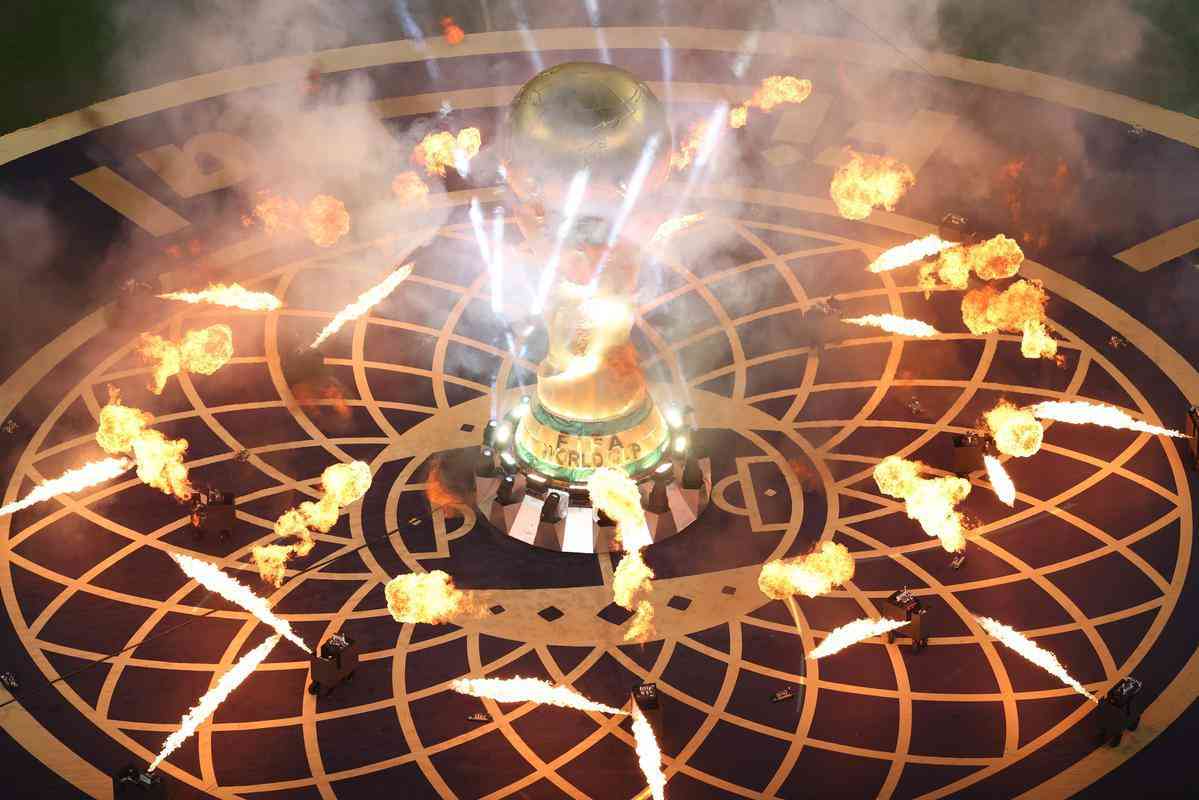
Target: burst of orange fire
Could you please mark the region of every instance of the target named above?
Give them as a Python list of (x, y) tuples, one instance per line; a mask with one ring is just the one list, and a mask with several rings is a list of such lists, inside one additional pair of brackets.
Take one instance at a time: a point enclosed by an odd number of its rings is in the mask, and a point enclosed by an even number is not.
[(280, 635), (274, 634), (244, 656), (227, 672), (222, 676), (215, 686), (202, 696), (196, 706), (192, 707), (182, 720), (181, 727), (168, 737), (158, 755), (150, 765), (148, 771), (152, 772), (184, 742), (188, 739), (205, 720), (214, 714), (219, 705), (263, 662), (280, 640)]
[(150, 389), (156, 394), (161, 394), (168, 378), (184, 371), (206, 375), (210, 375), (226, 364), (233, 355), (232, 329), (227, 325), (219, 324), (203, 329), (189, 330), (179, 342), (173, 342), (153, 334), (142, 334), (138, 352), (144, 361), (155, 364)]
[(570, 687), (552, 684), (536, 678), (515, 677), (511, 678), (459, 678), (451, 682), (451, 687), (454, 691), (470, 696), (494, 700), (498, 703), (530, 702), (583, 711), (590, 711), (615, 715), (626, 715), (625, 711), (590, 700)]
[(1051, 674), (1094, 703), (1098, 702), (1097, 698), (1071, 676), (1053, 653), (1042, 648), (1022, 634), (1010, 627), (988, 617), (975, 617), (976, 621), (994, 638), (1026, 659)]
[(1052, 358), (1061, 366), (1065, 365), (1064, 357), (1057, 354), (1058, 346), (1057, 342), (1050, 334), (1046, 326), (1041, 320), (1025, 320), (1023, 328), (1021, 347), (1022, 355), (1027, 358)]
[(313, 197), (306, 206), (301, 207), (296, 200), (266, 191), (261, 191), (252, 217), (243, 218), (243, 224), (252, 225), (254, 218), (261, 222), (267, 234), (286, 233), (302, 230), (312, 243), (322, 247), (332, 246), (350, 230), (350, 216), (343, 202), (337, 198), (326, 194), (319, 194)]
[(889, 496), (902, 500), (912, 494), (921, 479), (920, 474), (923, 467), (922, 463), (905, 459), (892, 455), (882, 460), (874, 469), (873, 476), (881, 492)]
[(345, 205), (341, 200), (330, 195), (318, 194), (308, 203), (302, 218), (302, 226), (310, 241), (321, 247), (330, 247), (347, 234), (350, 228), (350, 217)]
[(765, 78), (750, 99), (731, 111), (729, 117), (729, 123), (731, 128), (740, 128), (746, 125), (749, 108), (754, 108), (768, 112), (776, 106), (785, 103), (799, 104), (808, 98), (813, 90), (811, 81), (791, 76), (776, 75)]
[(446, 482), (443, 472), (445, 468), (443, 461), (438, 457), (430, 461), (425, 483), (425, 492), (427, 500), (431, 509), (441, 509), (445, 518), (463, 517), (462, 507), (468, 500)]
[(604, 511), (616, 524), (616, 535), (623, 549), (631, 553), (652, 544), (641, 500), (641, 494), (637, 484), (622, 471), (609, 467), (599, 467), (588, 476), (587, 487), (594, 508)]
[(1178, 431), (1150, 424), (1132, 417), (1125, 412), (1115, 407), (1081, 401), (1045, 401), (1032, 406), (1028, 409), (1036, 418), (1076, 424), (1091, 424), (1110, 428), (1128, 430), (1172, 437), (1185, 438), (1185, 434)]
[(628, 641), (641, 641), (651, 633), (654, 614), (652, 603), (645, 597), (652, 591), (652, 580), (655, 572), (644, 563), (640, 548), (624, 555), (613, 574), (613, 596), (616, 603), (623, 608), (635, 612), (624, 638)]
[(812, 598), (825, 594), (852, 579), (856, 564), (845, 545), (826, 540), (815, 550), (807, 555), (789, 559), (781, 559), (770, 561), (763, 566), (757, 581), (762, 592), (773, 599), (780, 600), (799, 594)]
[(155, 418), (146, 412), (121, 404), (119, 390), (109, 387), (110, 402), (100, 410), (97, 443), (109, 454), (132, 456), (136, 464), (138, 478), (151, 487), (184, 500), (190, 499), (193, 491), (188, 479), (188, 471), (182, 460), (189, 443), (184, 439), (169, 440), (161, 432), (147, 428)]
[[(291, 545), (271, 544), (256, 546), (252, 552), (255, 563), (263, 580), (277, 587), (281, 586), (286, 573), (286, 565), (293, 555), (302, 555), (299, 551), (303, 545)], [(304, 552), (310, 552), (312, 547), (307, 547)]]
[(1031, 410), (1023, 408), (1019, 408), (1007, 400), (1001, 400), (995, 407), (983, 415), (984, 423), (990, 432), (1000, 453), (1017, 457), (1028, 457), (1038, 452), (1042, 444), (1044, 429)]
[(641, 502), (641, 495), (636, 483), (623, 472), (609, 467), (600, 467), (588, 477), (587, 486), (593, 507), (604, 512), (616, 523), (616, 540), (626, 552), (613, 574), (613, 590), (615, 603), (635, 614), (625, 635), (625, 641), (643, 641), (652, 631), (653, 607), (647, 597), (652, 590), (653, 571), (643, 560), (641, 550), (652, 543)]
[(960, 247), (954, 247), (941, 253), (936, 261), (922, 264), (918, 278), (918, 284), (924, 291), (926, 298), (930, 296), (931, 291), (941, 285), (958, 290), (964, 290), (969, 286), (970, 266), (968, 261), (964, 256), (965, 251)]
[(406, 171), (397, 175), (393, 180), (391, 186), (393, 193), (404, 206), (424, 207), (428, 205), (429, 186), (413, 171)]
[(463, 29), (456, 24), (452, 17), (447, 16), (440, 19), (447, 44), (452, 46), (460, 44), (463, 40), (465, 35)]
[(322, 376), (316, 380), (299, 382), (291, 388), (298, 405), (304, 408), (313, 410), (319, 415), (328, 408), (337, 420), (347, 423), (352, 417), (352, 412), (347, 400), (347, 390), (340, 380), (332, 376)]
[(848, 623), (830, 631), (823, 641), (808, 654), (809, 659), (816, 660), (834, 654), (874, 636), (882, 635), (906, 625), (907, 620), (886, 618), (876, 619), (863, 618)]
[(668, 239), (676, 233), (701, 221), (704, 216), (704, 212), (699, 212), (669, 219), (662, 223), (656, 230), (651, 239), (650, 243), (655, 244)]
[(288, 232), (294, 230), (298, 227), (302, 212), (297, 202), (292, 198), (279, 195), (264, 190), (258, 193), (259, 200), (254, 209), (252, 218), (246, 218), (242, 221), (248, 225), (253, 224), (254, 217), (261, 223), (266, 233), (271, 234)]
[(361, 461), (331, 465), (324, 470), (321, 477), (323, 493), (319, 501), (306, 501), (282, 514), (275, 523), (274, 532), (278, 537), (293, 539), (289, 543), (258, 546), (253, 549), (253, 556), (262, 579), (278, 587), (282, 585), (286, 563), (291, 557), (308, 555), (315, 545), (313, 530), (326, 534), (336, 523), (341, 509), (364, 496), (371, 484), (372, 477), (369, 465)]
[(934, 327), (922, 321), (910, 319), (890, 314), (881, 315), (867, 315), (855, 318), (845, 318), (844, 322), (865, 327), (869, 326), (878, 327), (887, 332), (914, 337), (931, 337), (940, 334)]
[(282, 303), (278, 298), (268, 292), (257, 292), (246, 289), (237, 283), (228, 284), (216, 283), (198, 292), (183, 291), (159, 295), (162, 299), (175, 300), (194, 304), (207, 303), (253, 311), (272, 311), (281, 307)]
[(632, 712), (632, 728), (639, 765), (646, 778), (653, 800), (664, 800), (664, 792), (666, 780), (661, 768), (662, 754), (652, 728), (637, 704), (634, 701)]
[(923, 265), (920, 272), (919, 284), (927, 293), (937, 286), (938, 282), (955, 289), (966, 289), (971, 271), (982, 280), (998, 280), (1012, 277), (1017, 274), (1024, 259), (1024, 254), (1017, 242), (1000, 234), (986, 241), (971, 245), (961, 245), (944, 250), (935, 262)]
[(42, 482), (22, 499), (0, 507), (0, 516), (6, 516), (61, 494), (77, 492), (114, 478), (125, 472), (133, 466), (132, 462), (125, 458), (109, 458), (95, 461), (67, 471), (57, 478)]
[(892, 455), (882, 460), (876, 467), (873, 474), (879, 489), (885, 494), (905, 501), (905, 509), (908, 517), (917, 521), (928, 535), (939, 539), (943, 548), (949, 552), (958, 552), (965, 548), (965, 520), (955, 506), (969, 495), (971, 484), (962, 478), (950, 477), (925, 478), (920, 475), (924, 465), (917, 461), (911, 461)]
[(1010, 476), (999, 459), (989, 454), (984, 454), (984, 463), (988, 478), (997, 497), (1008, 506), (1013, 506), (1016, 498), (1016, 489)]
[(787, 464), (790, 471), (797, 479), (801, 488), (804, 493), (810, 493), (818, 491), (821, 486), (821, 479), (818, 473), (805, 461), (797, 458), (787, 459)]
[(892, 212), (900, 199), (916, 182), (915, 175), (908, 166), (892, 157), (854, 152), (850, 147), (845, 149), (851, 159), (836, 171), (830, 186), (830, 194), (837, 207), (839, 214), (846, 219), (861, 220), (868, 218), (873, 208), (880, 207)]
[(254, 594), (248, 587), (233, 578), (211, 563), (180, 553), (170, 553), (171, 557), (188, 577), (232, 603), (237, 605), (248, 611), (264, 624), (306, 652), (311, 654), (311, 650), (306, 644), (293, 630), (289, 623), (273, 613), (266, 599)]
[(446, 131), (430, 133), (414, 148), (411, 159), (413, 164), (424, 167), (428, 175), (445, 176), (447, 167), (453, 166), (461, 173), (466, 172), (471, 159), (478, 154), (481, 144), (481, 135), (478, 128), (468, 127), (460, 130), (456, 136)]
[(927, 534), (939, 539), (943, 548), (949, 552), (959, 552), (965, 548), (965, 522), (962, 514), (954, 507), (970, 493), (971, 485), (967, 480), (955, 477), (938, 477), (921, 480), (913, 494), (906, 499), (907, 512), (909, 517), (918, 521)]
[(981, 335), (1000, 331), (1023, 334), (1022, 353), (1026, 358), (1051, 357), (1057, 353), (1057, 342), (1050, 336), (1046, 327), (1046, 306), (1048, 296), (1039, 280), (1022, 279), (1013, 283), (1001, 293), (989, 285), (967, 292), (962, 301), (963, 322), (974, 335)]
[(710, 123), (706, 120), (697, 120), (689, 125), (686, 135), (683, 140), (671, 155), (670, 164), (671, 169), (680, 171), (688, 167), (700, 149), (708, 134)]
[(654, 619), (655, 613), (653, 604), (647, 599), (638, 600), (635, 611), (630, 621), (624, 637), (624, 641), (641, 643), (647, 640), (654, 632)]
[(870, 272), (879, 273), (893, 270), (910, 264), (927, 257), (958, 246), (955, 242), (947, 242), (934, 235), (930, 235), (886, 250), (867, 267)]
[(338, 332), (346, 322), (356, 319), (366, 313), (374, 306), (390, 295), (412, 272), (414, 266), (410, 263), (394, 270), (382, 281), (361, 294), (355, 301), (344, 308), (323, 328), (311, 345), (312, 348), (316, 348), (331, 336)]
[(984, 242), (966, 247), (966, 258), (975, 274), (982, 280), (996, 280), (1010, 278), (1017, 274), (1024, 259), (1024, 254), (1017, 242), (1000, 234)]
[(445, 571), (435, 570), (425, 573), (412, 573), (396, 576), (385, 585), (385, 595), (389, 612), (397, 622), (410, 623), (445, 624), (461, 614), (469, 613), (474, 609), (470, 597), (465, 593), (455, 588), (452, 578)]

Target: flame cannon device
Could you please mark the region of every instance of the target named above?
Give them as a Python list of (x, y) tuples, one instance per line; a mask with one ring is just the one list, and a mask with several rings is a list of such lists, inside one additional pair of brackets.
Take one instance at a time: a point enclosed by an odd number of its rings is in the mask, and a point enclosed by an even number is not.
[(209, 487), (196, 490), (190, 501), (191, 505), (190, 521), (197, 539), (208, 533), (217, 535), (223, 540), (229, 539), (236, 524), (235, 499), (234, 493), (222, 491)]
[(312, 657), (310, 662), (312, 681), (308, 688), (310, 694), (327, 696), (334, 688), (344, 682), (352, 681), (359, 660), (358, 651), (353, 639), (343, 634), (339, 633), (331, 636)]
[(147, 772), (130, 764), (112, 776), (113, 796), (114, 800), (168, 800), (168, 795), (161, 775), (156, 772)]
[(631, 690), (631, 699), (633, 703), (642, 713), (653, 730), (655, 738), (661, 742), (663, 731), (663, 710), (660, 700), (660, 696), (655, 683), (643, 683), (634, 686)]
[[(906, 588), (894, 592), (888, 597), (888, 602), (897, 609), (903, 612), (907, 624), (906, 629), (912, 640), (913, 650), (917, 653), (927, 646), (927, 638), (923, 630), (923, 620), (926, 610), (918, 597)], [(895, 643), (895, 630), (887, 633), (889, 643)]]
[(1135, 731), (1140, 723), (1141, 709), (1138, 698), (1143, 686), (1141, 682), (1130, 677), (1124, 677), (1117, 681), (1099, 701), (1098, 710), (1098, 718), (1100, 729), (1100, 741), (1108, 743), (1112, 747), (1118, 746), (1125, 730)]

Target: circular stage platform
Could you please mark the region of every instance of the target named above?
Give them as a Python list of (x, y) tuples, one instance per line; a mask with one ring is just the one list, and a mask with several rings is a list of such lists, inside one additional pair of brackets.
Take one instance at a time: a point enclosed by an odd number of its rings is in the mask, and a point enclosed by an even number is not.
[[(281, 94), (280, 71), (256, 66), (164, 87), (0, 139), (0, 189), (41, 196), (71, 257), (115, 286), (125, 279), (181, 281), (202, 273), (274, 293), (285, 305), (272, 313), (164, 304), (155, 316), (130, 320), (99, 309), (81, 319), (64, 309), (58, 337), (23, 345), (30, 355), (0, 388), (0, 414), (20, 426), (0, 439), (10, 469), (4, 503), (98, 453), (92, 436), (110, 384), (169, 436), (187, 438), (192, 480), (236, 492), (238, 527), (228, 540), (194, 537), (184, 508), (132, 477), (0, 518), (5, 659), (23, 687), (0, 715), (5, 732), (77, 791), (103, 797), (111, 772), (149, 759), (220, 672), (267, 636), (264, 627), (188, 582), (166, 554), (183, 551), (215, 562), (266, 595), (249, 555), (284, 509), (311, 496), (326, 465), (358, 458), (372, 465), (373, 486), (290, 572), (369, 544), (270, 593), (271, 604), (311, 644), (344, 630), (362, 646), (356, 678), (326, 697), (307, 694), (308, 659), (286, 642), (162, 768), (178, 798), (645, 798), (629, 729), (617, 718), (525, 705), (499, 707), (448, 690), (460, 675), (541, 676), (618, 707), (636, 682), (655, 681), (664, 700), (662, 743), (669, 798), (1069, 797), (1147, 746), (1197, 695), (1192, 484), (1183, 444), (1132, 432), (1049, 424), (1041, 453), (1007, 464), (1020, 493), (1013, 509), (998, 503), (981, 474), (963, 508), (975, 522), (961, 569), (873, 484), (872, 466), (893, 452), (950, 470), (953, 434), (967, 432), (997, 400), (1093, 399), (1176, 429), (1199, 396), (1199, 341), (1182, 297), (1195, 297), (1199, 273), (1183, 260), (1199, 206), (1195, 120), (1041, 75), (926, 53), (927, 74), (882, 45), (799, 36), (681, 28), (562, 29), (469, 35), (461, 46), (396, 42), (322, 54), (328, 100), (307, 113), (361, 115), (361, 103), (336, 103), (338, 87), (370, 79), (369, 111), (399, 138), (412, 124), (463, 126), (479, 126), (485, 149), (470, 182), (453, 176), (426, 213), (402, 208), (386, 189), (352, 192), (350, 235), (328, 250), (241, 225), (241, 194), (266, 143), (238, 132), (252, 127), (242, 93)], [(741, 100), (764, 75), (797, 73), (817, 86), (807, 104), (757, 116), (725, 142), (725, 180), (690, 187), (680, 213), (704, 212), (643, 279), (634, 338), (649, 376), (694, 408), (698, 442), (711, 457), (712, 503), (684, 534), (648, 548), (658, 633), (643, 646), (621, 643), (629, 613), (612, 603), (611, 578), (619, 556), (547, 552), (501, 535), (466, 504), (429, 512), (429, 469), (477, 446), (499, 390), (530, 390), (539, 346), (513, 359), (467, 214), (473, 200), (489, 215), (500, 194), (486, 151), (512, 93), (543, 64), (604, 57), (649, 79), (682, 129), (720, 99)], [(1062, 363), (1021, 358), (1018, 336), (970, 334), (960, 321), (960, 292), (921, 292), (913, 266), (875, 276), (864, 267), (885, 248), (932, 232), (950, 211), (1024, 243), (1023, 275), (1044, 281)], [(1143, 679), (1150, 704), (1141, 727), (1117, 749), (1098, 749), (1093, 705), (986, 637), (970, 615), (990, 615), (1037, 639), (1097, 693), (1127, 674)], [(826, 190), (842, 146), (882, 152), (881, 144), (916, 170), (917, 184), (895, 211), (853, 223), (838, 217)], [(235, 359), (216, 374), (173, 377), (160, 398), (149, 394), (135, 339), (144, 329), (171, 336), (218, 321), (234, 329)], [(392, 296), (332, 339), (325, 350), (333, 391), (297, 397), (283, 377), (279, 354), (319, 331), (340, 308), (405, 259), (416, 271)], [(816, 600), (769, 601), (756, 586), (761, 565), (829, 538), (848, 547), (858, 564), (853, 582)], [(382, 586), (396, 574), (437, 569), (476, 594), (481, 612), (454, 625), (399, 625), (388, 614)], [(816, 663), (804, 656), (831, 628), (876, 611), (905, 586), (927, 605), (927, 650), (873, 640)], [(853, 327), (817, 352), (801, 334), (800, 310), (834, 294), (852, 315), (890, 313), (923, 319), (944, 333), (918, 341)], [(663, 85), (662, 43), (674, 55), (672, 85)], [(754, 50), (747, 72), (733, 77), (737, 54)], [(770, 701), (787, 684), (798, 687), (795, 701)], [(441, 65), (431, 86), (423, 57)]]

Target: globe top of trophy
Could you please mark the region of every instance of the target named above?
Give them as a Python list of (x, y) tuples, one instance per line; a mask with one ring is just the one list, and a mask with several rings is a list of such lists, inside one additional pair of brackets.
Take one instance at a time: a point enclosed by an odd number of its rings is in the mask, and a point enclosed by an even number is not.
[(521, 202), (535, 204), (552, 214), (563, 210), (572, 180), (585, 171), (587, 186), (579, 216), (611, 219), (618, 211), (643, 161), (648, 169), (639, 189), (642, 194), (658, 189), (667, 177), (672, 141), (664, 107), (645, 83), (624, 69), (603, 63), (567, 62), (544, 70), (525, 84), (511, 102), (502, 137), (501, 156), (509, 185)]

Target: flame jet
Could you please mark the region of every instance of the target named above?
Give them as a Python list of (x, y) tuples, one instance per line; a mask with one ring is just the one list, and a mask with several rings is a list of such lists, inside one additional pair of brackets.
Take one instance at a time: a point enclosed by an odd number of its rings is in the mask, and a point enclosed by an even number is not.
[(244, 656), (227, 672), (221, 677), (216, 686), (203, 695), (197, 704), (183, 717), (181, 727), (168, 737), (161, 750), (149, 767), (149, 772), (153, 771), (185, 741), (189, 738), (204, 721), (214, 714), (219, 705), (242, 683), (246, 680), (270, 653), (280, 640), (280, 635), (274, 634)]
[(920, 320), (915, 320), (891, 314), (882, 314), (878, 315), (867, 315), (860, 317), (843, 319), (845, 323), (866, 327), (878, 327), (887, 332), (907, 336), (924, 338), (938, 335), (940, 333), (934, 327)]
[(413, 264), (409, 263), (393, 271), (382, 281), (361, 294), (355, 301), (338, 312), (316, 337), (310, 346), (314, 349), (319, 347), (322, 343), (335, 334), (348, 322), (360, 317), (389, 296), (412, 272)]
[(531, 702), (571, 709), (617, 715), (627, 715), (624, 711), (590, 700), (570, 687), (552, 684), (536, 678), (514, 677), (510, 678), (460, 678), (453, 681), (450, 686), (454, 691), (470, 696), (491, 699), (499, 703)]
[(282, 307), (282, 301), (269, 292), (258, 292), (249, 290), (236, 283), (229, 284), (215, 283), (198, 292), (182, 291), (158, 295), (159, 298), (194, 304), (210, 304), (252, 311), (273, 311)]
[(874, 636), (881, 635), (897, 629), (907, 624), (906, 620), (862, 618), (838, 627), (829, 633), (823, 641), (808, 654), (808, 658), (815, 660), (834, 654)]
[(1014, 483), (999, 459), (989, 454), (984, 454), (984, 464), (988, 478), (997, 497), (1009, 507), (1013, 506), (1016, 498), (1016, 489)]
[(650, 244), (655, 245), (667, 240), (676, 233), (689, 227), (701, 221), (704, 217), (703, 211), (671, 218), (660, 224), (651, 238)]
[(927, 257), (958, 246), (957, 243), (944, 241), (935, 235), (931, 235), (891, 248), (885, 251), (867, 267), (868, 271), (875, 273), (887, 272), (913, 263)]
[(666, 779), (661, 768), (662, 754), (652, 728), (637, 704), (634, 701), (632, 713), (632, 728), (639, 765), (646, 778), (653, 800), (664, 800), (664, 792)]
[(299, 636), (295, 634), (289, 623), (273, 613), (266, 599), (256, 595), (248, 588), (212, 564), (181, 553), (170, 553), (171, 557), (188, 577), (224, 598), (248, 611), (263, 623), (307, 653), (312, 651)]
[(97, 485), (120, 475), (132, 467), (133, 463), (128, 458), (108, 458), (101, 460), (90, 462), (80, 467), (66, 471), (60, 477), (42, 482), (23, 498), (0, 508), (0, 517), (11, 514), (64, 493), (72, 493)]
[(1097, 698), (1071, 676), (1053, 653), (1042, 648), (1022, 634), (1010, 627), (988, 617), (975, 617), (976, 621), (994, 638), (1026, 659), (1054, 676), (1094, 703), (1098, 702)]
[(1129, 430), (1170, 437), (1185, 438), (1183, 433), (1137, 420), (1118, 408), (1084, 401), (1044, 401), (1026, 409), (1038, 418), (1076, 424), (1090, 424), (1117, 429)]
[(608, 467), (600, 467), (590, 475), (587, 482), (588, 491), (594, 507), (601, 510), (616, 522), (616, 538), (627, 554), (622, 558), (613, 575), (614, 602), (635, 614), (624, 638), (628, 641), (641, 641), (651, 633), (654, 609), (647, 597), (652, 590), (653, 571), (643, 560), (640, 550), (652, 543), (641, 503), (641, 494), (635, 482), (621, 471)]

